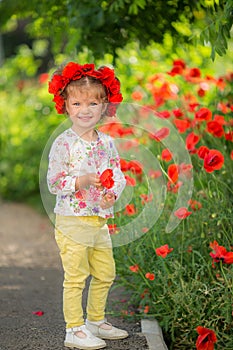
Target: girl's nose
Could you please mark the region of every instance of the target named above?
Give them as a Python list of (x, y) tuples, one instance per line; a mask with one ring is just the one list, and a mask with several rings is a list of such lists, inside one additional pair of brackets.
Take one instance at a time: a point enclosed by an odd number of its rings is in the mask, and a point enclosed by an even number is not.
[(86, 114), (84, 113), (89, 113), (89, 106), (87, 104), (83, 104), (81, 107), (81, 113)]

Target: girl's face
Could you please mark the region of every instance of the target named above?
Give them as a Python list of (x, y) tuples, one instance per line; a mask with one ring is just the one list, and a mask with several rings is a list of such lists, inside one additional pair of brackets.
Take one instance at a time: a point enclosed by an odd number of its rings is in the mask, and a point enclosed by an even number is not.
[(101, 118), (102, 114), (106, 108), (105, 104), (90, 91), (80, 91), (76, 89), (72, 89), (68, 94), (66, 101), (66, 109), (69, 116), (73, 124), (73, 129), (80, 134), (90, 130), (94, 129), (97, 124)]

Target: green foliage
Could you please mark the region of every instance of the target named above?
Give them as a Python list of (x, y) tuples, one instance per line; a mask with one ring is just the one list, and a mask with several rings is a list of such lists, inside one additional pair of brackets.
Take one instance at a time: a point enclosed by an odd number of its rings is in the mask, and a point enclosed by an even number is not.
[(206, 13), (204, 17), (205, 25), (204, 29), (200, 32), (200, 39), (202, 43), (210, 43), (212, 49), (211, 56), (213, 61), (215, 58), (215, 53), (221, 56), (225, 54), (228, 48), (228, 41), (232, 34), (230, 34), (233, 22), (233, 0), (227, 0), (225, 1), (219, 1), (215, 3), (213, 2), (212, 6), (208, 5)]
[(232, 0), (210, 1), (177, 0), (169, 1), (159, 0), (155, 1), (147, 0), (116, 0), (108, 2), (103, 0), (93, 1), (85, 0), (81, 1), (71, 0), (62, 0), (45, 2), (40, 0), (25, 1), (11, 0), (1, 0), (0, 5), (1, 14), (0, 25), (3, 31), (7, 31), (7, 23), (13, 19), (28, 19), (27, 31), (33, 39), (46, 39), (51, 42), (54, 54), (62, 52), (74, 54), (88, 48), (97, 58), (102, 58), (105, 53), (111, 53), (115, 59), (117, 55), (117, 49), (125, 47), (128, 43), (136, 41), (144, 48), (154, 42), (161, 43), (166, 32), (173, 36), (174, 48), (177, 44), (200, 40), (211, 45), (212, 49), (212, 59), (216, 53), (223, 56), (226, 52), (232, 25)]

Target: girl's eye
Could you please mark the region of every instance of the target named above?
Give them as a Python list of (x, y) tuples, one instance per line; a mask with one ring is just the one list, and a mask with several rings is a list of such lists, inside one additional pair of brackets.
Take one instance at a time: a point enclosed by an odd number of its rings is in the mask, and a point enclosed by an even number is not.
[(80, 103), (78, 102), (73, 103), (74, 106), (80, 106)]
[(97, 106), (99, 104), (96, 102), (92, 102), (91, 101), (90, 106)]

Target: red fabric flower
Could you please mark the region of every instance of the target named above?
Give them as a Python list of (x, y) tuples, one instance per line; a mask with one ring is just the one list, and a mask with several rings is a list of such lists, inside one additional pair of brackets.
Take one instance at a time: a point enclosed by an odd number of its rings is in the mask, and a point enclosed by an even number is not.
[[(120, 90), (120, 84), (119, 80), (115, 76), (114, 71), (108, 67), (100, 67), (97, 71), (94, 64), (88, 64), (82, 65), (73, 62), (69, 62), (64, 68), (61, 74), (55, 74), (49, 83), (49, 87), (48, 89), (49, 93), (54, 94), (54, 101), (56, 105), (57, 112), (60, 114), (65, 113), (65, 109), (62, 105), (61, 98), (63, 101), (63, 105), (66, 104), (61, 94), (65, 89), (70, 82), (73, 81), (78, 80), (85, 76), (92, 77), (99, 80), (104, 85), (107, 94), (108, 102), (113, 104), (107, 106), (107, 114), (110, 116), (114, 116), (118, 105), (123, 99)], [(60, 100), (58, 101), (57, 97), (60, 97)]]
[(112, 188), (114, 185), (113, 174), (113, 170), (111, 169), (107, 169), (100, 175), (100, 179), (102, 186), (108, 189)]
[(218, 342), (217, 341), (217, 338), (215, 332), (207, 328), (201, 327), (203, 326), (198, 326), (196, 329), (199, 335), (196, 342), (196, 349), (199, 350), (213, 350), (214, 348), (214, 343)]
[(219, 151), (211, 148), (204, 158), (204, 169), (208, 172), (210, 173), (216, 170), (217, 170), (221, 169), (224, 163), (224, 158), (223, 154)]
[(180, 219), (183, 219), (187, 217), (193, 213), (189, 211), (186, 209), (188, 208), (182, 207), (180, 208), (174, 212), (174, 215)]
[(155, 249), (156, 255), (158, 256), (162, 256), (160, 257), (164, 258), (170, 253), (173, 251), (173, 248), (169, 248), (168, 244), (164, 245), (160, 247)]

